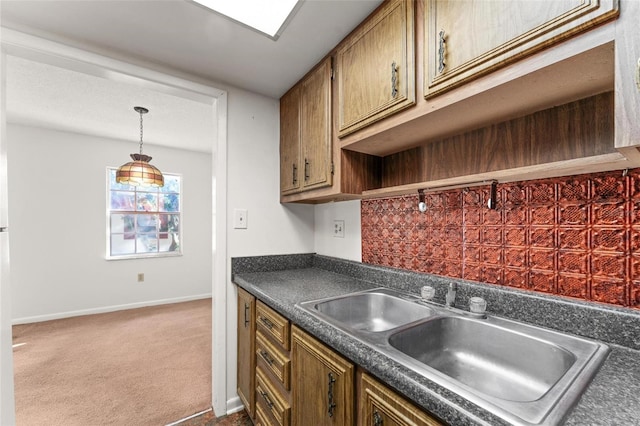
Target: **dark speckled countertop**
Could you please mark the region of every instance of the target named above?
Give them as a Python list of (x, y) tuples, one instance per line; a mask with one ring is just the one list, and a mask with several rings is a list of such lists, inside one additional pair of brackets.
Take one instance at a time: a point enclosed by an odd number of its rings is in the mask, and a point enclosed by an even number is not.
[[(423, 285), (430, 285), (436, 288), (436, 302), (443, 302), (446, 286), (452, 279), (388, 268), (365, 265), (360, 263), (310, 254), (236, 258), (232, 259), (233, 281), (297, 325), (424, 408), (451, 425), (508, 425), (505, 421), (398, 363), (348, 334), (318, 319), (296, 306), (300, 302), (341, 295), (382, 286), (395, 288), (417, 294)], [(488, 313), (603, 341), (611, 347), (611, 353), (577, 405), (565, 421), (565, 425), (640, 425), (640, 313), (630, 309), (610, 307), (455, 279), (459, 286), (457, 304), (464, 305), (470, 296), (479, 295), (488, 301)]]

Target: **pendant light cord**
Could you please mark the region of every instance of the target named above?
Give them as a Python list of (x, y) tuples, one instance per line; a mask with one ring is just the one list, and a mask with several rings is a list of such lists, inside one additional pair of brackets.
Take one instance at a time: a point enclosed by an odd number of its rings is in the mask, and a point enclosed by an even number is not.
[(140, 153), (142, 156), (143, 152), (143, 113), (144, 112), (140, 111)]

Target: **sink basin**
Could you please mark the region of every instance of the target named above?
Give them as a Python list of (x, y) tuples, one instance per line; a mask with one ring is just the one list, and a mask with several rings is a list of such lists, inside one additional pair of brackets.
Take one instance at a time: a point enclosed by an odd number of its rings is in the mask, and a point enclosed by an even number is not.
[(577, 402), (609, 352), (608, 347), (602, 343), (518, 322), (496, 317), (476, 319), (444, 312), (417, 324), (409, 325), (388, 333), (387, 354), (408, 367), (463, 396), (471, 401), (516, 425), (558, 425)]
[(524, 335), (507, 329), (460, 317), (442, 317), (396, 333), (389, 338), (389, 344), (405, 354), (478, 391), (496, 398), (512, 401), (536, 401), (551, 389), (576, 361), (576, 356), (558, 345)]
[(460, 310), (421, 302), (419, 297), (390, 289), (379, 288), (335, 297), (301, 303), (297, 305), (317, 318), (342, 330), (350, 336), (388, 357), (397, 367), (412, 370), (426, 379), (423, 384), (431, 394), (435, 383), (513, 425), (559, 425), (577, 402), (607, 356), (609, 348), (600, 342), (493, 316), (479, 318)]
[(413, 322), (423, 319), (433, 314), (433, 310), (426, 306), (415, 303), (418, 298), (386, 289), (376, 290), (352, 294), (341, 297), (301, 303), (301, 306), (313, 311), (324, 319), (350, 329), (362, 331), (377, 332), (389, 330)]

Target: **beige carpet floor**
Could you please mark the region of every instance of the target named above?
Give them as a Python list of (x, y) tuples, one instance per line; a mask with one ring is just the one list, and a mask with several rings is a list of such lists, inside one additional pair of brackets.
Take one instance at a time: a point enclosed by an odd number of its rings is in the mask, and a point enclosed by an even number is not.
[(13, 326), (16, 413), (18, 426), (48, 426), (165, 425), (211, 407), (211, 299), (195, 301)]

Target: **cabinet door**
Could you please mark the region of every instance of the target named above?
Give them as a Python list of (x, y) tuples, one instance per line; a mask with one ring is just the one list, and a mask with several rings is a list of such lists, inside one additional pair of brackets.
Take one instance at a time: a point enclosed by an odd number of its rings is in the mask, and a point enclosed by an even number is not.
[(339, 117), (338, 116), (339, 136), (341, 137), (405, 108), (415, 103), (414, 27), (414, 1), (394, 0), (387, 2), (361, 27), (339, 47), (336, 55), (337, 65)]
[(325, 425), (342, 426), (354, 424), (354, 368), (352, 364), (298, 328), (293, 326), (292, 337), (292, 424), (321, 426)]
[(332, 185), (332, 144), (331, 121), (331, 61), (329, 57), (305, 79), (302, 84), (301, 115), (301, 141), (303, 153), (303, 189), (309, 189)]
[(517, 60), (617, 16), (618, 12), (617, 0), (500, 0), (494, 1), (472, 0), (427, 0), (425, 11), (425, 83), (426, 97), (430, 97)]
[(300, 179), (300, 161), (301, 157), (300, 152), (300, 86), (296, 86), (280, 99), (280, 189), (283, 194), (299, 191), (301, 186)]
[(358, 426), (438, 426), (442, 424), (408, 401), (374, 379), (366, 373), (358, 372), (359, 397), (358, 406)]
[(237, 347), (238, 356), (237, 365), (237, 391), (240, 398), (250, 416), (254, 418), (255, 408), (255, 298), (249, 293), (238, 287), (238, 301), (237, 318), (238, 324)]

